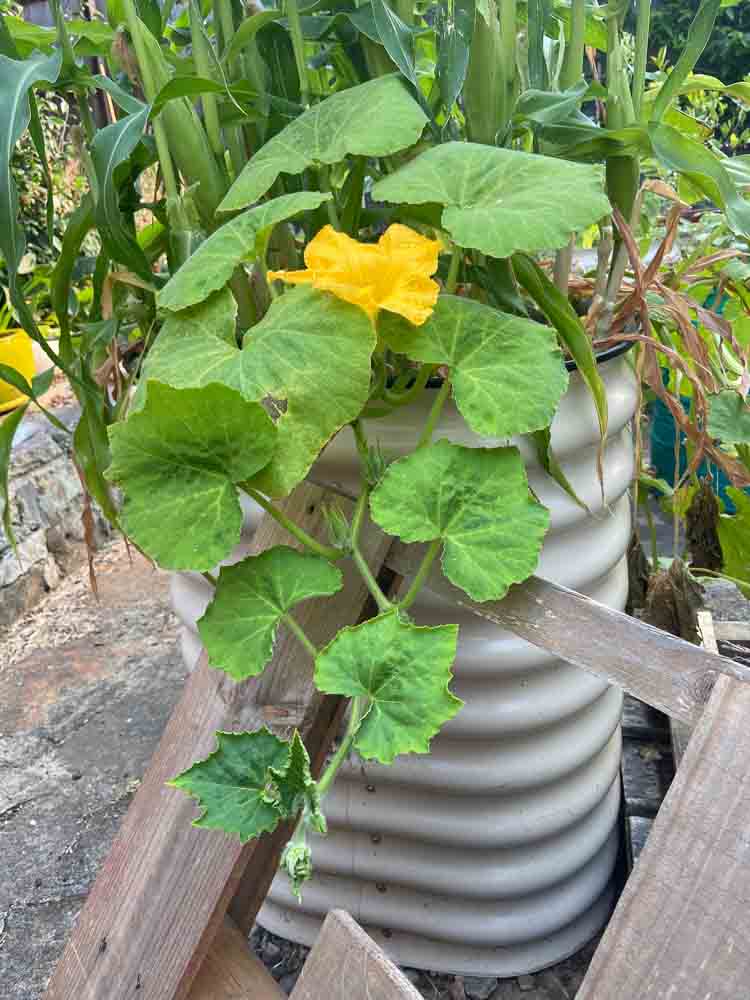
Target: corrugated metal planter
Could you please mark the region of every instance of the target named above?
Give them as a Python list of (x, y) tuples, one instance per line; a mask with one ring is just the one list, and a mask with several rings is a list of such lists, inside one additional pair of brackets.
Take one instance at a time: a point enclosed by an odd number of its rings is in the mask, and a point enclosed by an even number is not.
[[(490, 624), (460, 612), (425, 593), (410, 611), (420, 624), (455, 621), (461, 625), (454, 689), (466, 705), (433, 742), (431, 754), (399, 757), (391, 768), (353, 760), (343, 769), (325, 802), (331, 833), (314, 844), (315, 875), (298, 904), (283, 877), (277, 877), (258, 920), (264, 927), (291, 939), (312, 943), (325, 913), (334, 906), (347, 909), (399, 963), (433, 970), (508, 976), (541, 968), (574, 952), (599, 930), (609, 915), (618, 834), (621, 692)], [(527, 441), (519, 442), (528, 462), (531, 487), (553, 514), (538, 573), (614, 607), (624, 607), (628, 581), (625, 555), (630, 533), (629, 485), (635, 468), (629, 423), (636, 406), (636, 383), (626, 358), (620, 356), (600, 365), (609, 398), (610, 426), (604, 465), (604, 499), (596, 474), (598, 430), (593, 406), (580, 376), (576, 372), (553, 425), (553, 445), (574, 488), (592, 511), (588, 515), (537, 467)], [(184, 623), (184, 654), (191, 665), (201, 649), (194, 625), (209, 597), (202, 578), (182, 574), (173, 578), (174, 604)], [(428, 400), (372, 426), (388, 459), (411, 450), (425, 417)], [(358, 466), (349, 429), (333, 440), (316, 469), (319, 478), (353, 487)], [(436, 436), (473, 445), (498, 444), (472, 436), (455, 410), (447, 407)], [(250, 533), (255, 514), (248, 510), (247, 529)]]

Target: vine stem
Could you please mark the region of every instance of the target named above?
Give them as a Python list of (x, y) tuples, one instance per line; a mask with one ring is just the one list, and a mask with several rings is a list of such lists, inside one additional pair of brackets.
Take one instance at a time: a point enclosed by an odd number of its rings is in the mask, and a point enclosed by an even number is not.
[(303, 629), (289, 613), (282, 616), (283, 622), (309, 654), (313, 660), (317, 657), (318, 651)]
[(417, 449), (429, 443), (431, 438), (450, 393), (450, 380), (446, 377), (441, 387), (433, 404), (421, 435), (417, 445)]
[(321, 798), (327, 793), (340, 767), (350, 753), (361, 721), (369, 704), (369, 699), (363, 696), (353, 698), (350, 703), (350, 713), (346, 731), (341, 743), (328, 764), (317, 784), (318, 791)]
[(454, 245), (452, 252), (445, 288), (447, 293), (452, 294), (455, 292), (458, 277), (462, 254), (461, 249)]
[(218, 581), (214, 575), (209, 572), (203, 572), (201, 575), (206, 579), (208, 583), (215, 588), (217, 587)]
[(440, 550), (442, 543), (441, 539), (435, 539), (430, 544), (425, 554), (414, 578), (404, 598), (399, 602), (397, 606), (399, 610), (406, 610), (413, 604), (428, 576), (433, 563)]
[(351, 551), (353, 560), (369, 591), (375, 600), (380, 611), (387, 611), (392, 609), (393, 605), (384, 594), (365, 559), (359, 547), (359, 537), (369, 496), (369, 486), (363, 481), (362, 490), (358, 498), (352, 522), (351, 537)]
[(289, 518), (261, 493), (247, 484), (243, 484), (240, 488), (256, 502), (294, 537), (312, 552), (330, 561), (335, 561), (343, 557), (345, 553), (340, 549), (325, 545), (311, 536), (299, 525)]

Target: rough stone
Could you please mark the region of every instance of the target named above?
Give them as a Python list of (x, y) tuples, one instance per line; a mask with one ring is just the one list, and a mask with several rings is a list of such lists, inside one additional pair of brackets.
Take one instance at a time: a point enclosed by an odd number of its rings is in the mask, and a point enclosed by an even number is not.
[(177, 647), (178, 623), (169, 608), (166, 579), (134, 552), (132, 566), (122, 541), (99, 552), (95, 562), (101, 600), (89, 591), (87, 568), (70, 574), (32, 612), (7, 629), (0, 650), (0, 858), (0, 996), (5, 1000), (39, 1000), (92, 882), (126, 810), (184, 682), (185, 671)]
[(489, 1000), (498, 985), (498, 979), (495, 977), (492, 978), (465, 976), (463, 981), (464, 989), (466, 996), (470, 1000)]
[[(0, 626), (7, 626), (36, 603), (47, 592), (57, 587), (64, 575), (81, 564), (87, 555), (81, 519), (83, 491), (71, 457), (70, 437), (47, 422), (40, 413), (26, 417), (17, 433), (10, 464), (10, 491), (11, 519), (18, 548), (14, 552), (8, 540), (0, 530)], [(110, 528), (94, 505), (95, 530), (94, 543), (97, 547), (110, 537)], [(57, 412), (67, 426), (73, 427), (77, 419), (77, 409), (71, 407)]]

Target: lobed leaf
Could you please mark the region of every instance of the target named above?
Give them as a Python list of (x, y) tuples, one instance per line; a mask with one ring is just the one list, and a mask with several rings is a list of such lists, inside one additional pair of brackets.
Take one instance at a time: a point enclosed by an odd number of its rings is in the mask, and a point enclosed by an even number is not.
[(144, 408), (109, 429), (112, 460), (106, 477), (121, 486), (125, 495), (120, 525), (136, 544), (166, 569), (207, 571), (227, 556), (240, 539), (242, 513), (235, 485), (251, 477), (268, 463), (274, 450), (276, 431), (270, 418), (259, 403), (245, 401), (237, 391), (214, 383), (199, 389), (175, 389), (157, 382), (149, 382)]
[(726, 444), (750, 443), (750, 408), (747, 401), (736, 390), (729, 389), (708, 397), (709, 403), (708, 434)]
[(408, 542), (425, 542), (441, 539), (444, 543), (442, 563), (446, 577), (477, 601), (500, 600), (511, 584), (523, 581), (535, 571), (549, 519), (548, 511), (530, 496), (524, 465), (516, 448), (473, 449), (442, 440), (421, 448), (390, 466), (370, 498), (372, 517), (383, 530)]
[(438, 203), (444, 206), (442, 224), (459, 246), (476, 249), (493, 257), (507, 257), (519, 250), (534, 251), (559, 248), (567, 244), (572, 234), (586, 228), (610, 211), (601, 170), (597, 167), (475, 143), (451, 142), (431, 148), (373, 186), (373, 198), (383, 201), (410, 204)]
[(417, 142), (427, 119), (417, 102), (411, 97), (402, 81), (395, 75), (382, 77), (334, 94), (303, 113), (265, 144), (249, 161), (219, 206), (220, 211), (238, 210), (253, 203), (269, 190), (280, 173), (297, 174), (314, 165), (339, 163), (348, 155), (375, 156), (388, 156)]
[(253, 485), (271, 496), (286, 496), (305, 476), (323, 447), (338, 430), (359, 415), (369, 395), (370, 381), (370, 359), (376, 343), (375, 330), (363, 310), (307, 286), (299, 286), (275, 300), (263, 320), (252, 328), (245, 337), (241, 357), (241, 389), (246, 398), (286, 400), (286, 409), (277, 419), (278, 440), (275, 453), (268, 467), (253, 478)]
[(457, 641), (458, 626), (419, 627), (404, 621), (395, 609), (357, 626), (344, 628), (316, 658), (315, 683), (319, 690), (331, 693), (372, 699), (369, 708), (361, 722), (354, 744), (362, 757), (390, 764), (397, 755), (405, 753), (428, 753), (430, 741), (444, 723), (456, 714), (463, 703), (448, 690)]
[(276, 198), (248, 210), (217, 229), (185, 262), (157, 296), (157, 306), (172, 311), (181, 310), (202, 302), (212, 293), (220, 289), (228, 282), (240, 261), (255, 259), (257, 238), (267, 229), (304, 211), (313, 210), (331, 197), (329, 193), (299, 192)]
[(384, 313), (379, 322), (380, 333), (392, 349), (416, 361), (448, 365), (456, 404), (470, 427), (479, 434), (505, 438), (539, 429), (549, 424), (569, 380), (554, 330), (530, 320), (500, 312), (467, 298), (443, 295), (438, 300), (431, 317), (419, 328), (394, 315)]
[[(217, 747), (205, 760), (197, 762), (169, 782), (172, 787), (179, 788), (198, 800), (202, 812), (192, 825), (237, 835), (242, 843), (274, 830), (282, 820), (291, 817), (280, 800), (279, 788), (285, 785), (285, 775), (290, 768), (291, 745), (277, 737), (265, 727), (255, 732), (216, 732)], [(296, 770), (292, 780), (297, 782)]]
[(343, 586), (341, 572), (322, 557), (303, 553), (289, 547), (280, 545), (221, 570), (214, 597), (198, 624), (199, 633), (209, 655), (209, 664), (224, 671), (238, 681), (260, 674), (271, 658), (278, 627), (290, 610), (299, 603), (312, 597), (331, 596)]

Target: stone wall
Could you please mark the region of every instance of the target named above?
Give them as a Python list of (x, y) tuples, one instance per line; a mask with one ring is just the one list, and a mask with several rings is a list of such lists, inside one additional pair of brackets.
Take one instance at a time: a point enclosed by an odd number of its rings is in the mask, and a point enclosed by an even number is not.
[[(10, 488), (12, 520), (18, 548), (15, 554), (0, 528), (0, 627), (7, 626), (51, 589), (56, 587), (62, 577), (86, 558), (82, 521), (83, 493), (71, 456), (70, 436), (53, 426), (40, 414), (32, 414), (25, 418), (15, 438), (10, 467)], [(110, 528), (95, 508), (96, 543), (101, 544), (110, 534)], [(69, 407), (55, 412), (65, 425), (73, 429), (79, 417), (76, 407)]]

